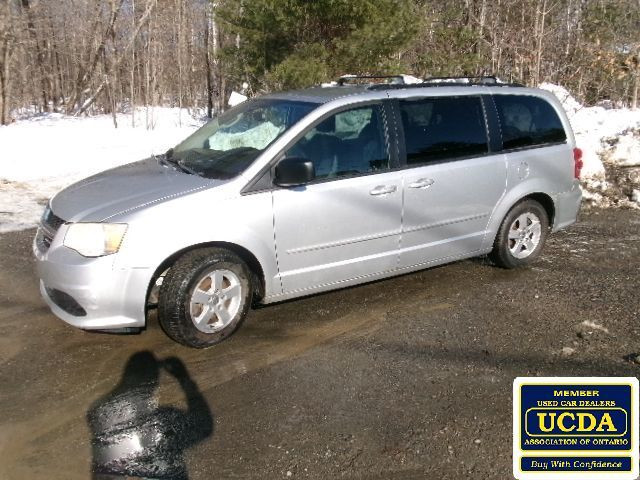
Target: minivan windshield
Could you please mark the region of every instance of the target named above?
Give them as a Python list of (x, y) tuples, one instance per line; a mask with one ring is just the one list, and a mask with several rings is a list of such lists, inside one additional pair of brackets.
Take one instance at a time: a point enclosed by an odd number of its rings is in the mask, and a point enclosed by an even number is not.
[(257, 99), (247, 101), (231, 109), (209, 122), (167, 153), (168, 160), (177, 163), (186, 171), (209, 178), (222, 179), (232, 178), (241, 173), (274, 141), (284, 132), (315, 108), (317, 104), (304, 102), (270, 99)]

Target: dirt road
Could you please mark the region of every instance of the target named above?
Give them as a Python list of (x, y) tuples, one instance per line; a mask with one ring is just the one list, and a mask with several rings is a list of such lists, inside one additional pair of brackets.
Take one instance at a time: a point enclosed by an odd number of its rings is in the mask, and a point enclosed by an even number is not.
[(129, 446), (139, 459), (127, 466), (129, 474), (151, 478), (368, 478), (511, 479), (511, 388), (516, 375), (570, 375), (637, 376), (640, 366), (627, 359), (640, 351), (640, 213), (614, 210), (592, 212), (567, 231), (550, 237), (543, 258), (531, 269), (508, 272), (491, 266), (479, 258), (367, 285), (254, 310), (241, 330), (224, 344), (202, 351), (183, 348), (167, 339), (152, 316), (150, 328), (138, 335), (124, 336), (89, 333), (73, 329), (52, 316), (39, 298), (30, 247), (33, 231), (0, 235), (0, 479), (90, 478), (92, 462), (99, 469), (113, 444)]

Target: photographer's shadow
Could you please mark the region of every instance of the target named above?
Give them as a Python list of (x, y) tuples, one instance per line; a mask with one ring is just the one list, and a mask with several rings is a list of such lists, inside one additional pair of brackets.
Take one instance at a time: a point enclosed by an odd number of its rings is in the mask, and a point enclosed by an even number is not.
[[(93, 404), (87, 412), (87, 421), (92, 434), (92, 474), (94, 479), (113, 479), (127, 477), (143, 477), (149, 479), (188, 479), (188, 473), (184, 457), (185, 450), (209, 437), (213, 431), (213, 419), (211, 411), (198, 387), (190, 377), (182, 361), (174, 357), (159, 361), (149, 350), (132, 354), (127, 363), (120, 382), (113, 390)], [(175, 378), (185, 394), (187, 405), (186, 409), (158, 405), (156, 393), (161, 369), (165, 370)]]

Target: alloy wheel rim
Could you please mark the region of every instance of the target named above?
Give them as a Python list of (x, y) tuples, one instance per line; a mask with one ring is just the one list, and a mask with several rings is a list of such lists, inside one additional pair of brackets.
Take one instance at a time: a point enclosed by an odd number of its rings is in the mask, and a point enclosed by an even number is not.
[(537, 215), (531, 212), (525, 212), (517, 217), (512, 223), (509, 229), (508, 238), (508, 247), (511, 254), (518, 259), (523, 259), (529, 257), (537, 248), (540, 243), (542, 231), (541, 222)]
[(239, 277), (233, 272), (229, 270), (217, 269), (208, 272), (201, 276), (192, 291), (189, 303), (189, 312), (194, 326), (199, 330), (205, 333), (214, 333), (223, 329), (231, 323), (239, 311), (242, 301), (242, 287)]

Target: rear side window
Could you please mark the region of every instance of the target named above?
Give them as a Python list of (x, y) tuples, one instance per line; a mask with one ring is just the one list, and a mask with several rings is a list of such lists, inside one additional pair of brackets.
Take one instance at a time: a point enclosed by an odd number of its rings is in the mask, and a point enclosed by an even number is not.
[(546, 100), (532, 96), (503, 95), (494, 95), (494, 99), (500, 120), (504, 149), (510, 149), (564, 142), (567, 138), (562, 124), (554, 108)]
[(416, 100), (400, 100), (400, 108), (405, 137), (408, 164), (413, 165), (484, 154), (488, 152), (488, 141), (483, 110), (480, 98), (471, 96), (460, 97), (440, 97)]

